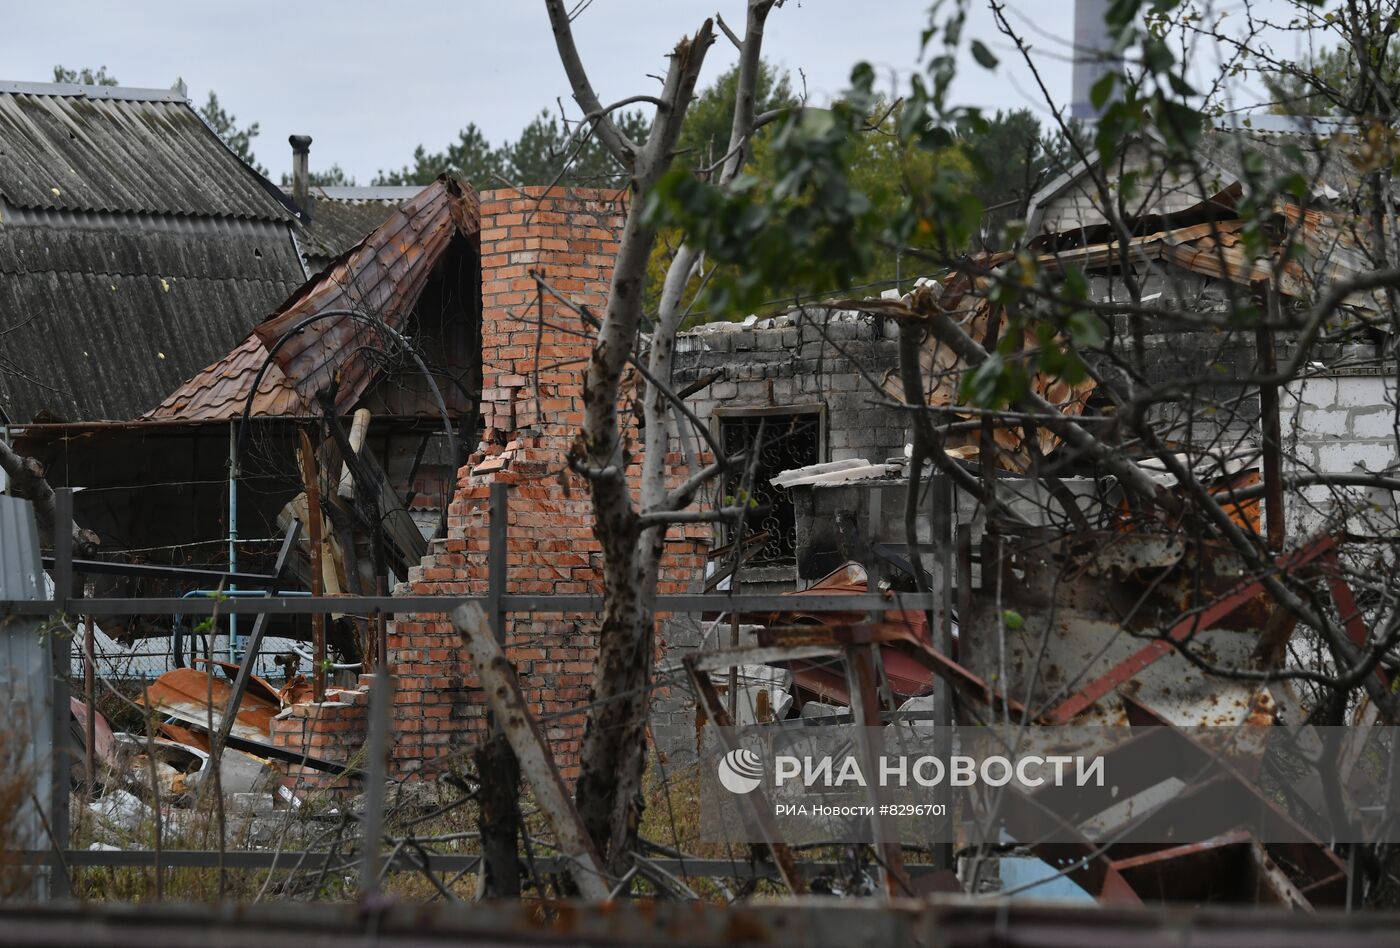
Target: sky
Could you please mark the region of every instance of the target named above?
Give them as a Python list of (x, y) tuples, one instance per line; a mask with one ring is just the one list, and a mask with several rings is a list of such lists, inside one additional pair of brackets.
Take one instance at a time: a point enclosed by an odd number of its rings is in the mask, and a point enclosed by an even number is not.
[[(213, 90), (241, 124), (260, 122), (253, 149), (276, 181), (290, 166), (289, 134), (310, 134), (313, 169), (338, 164), (364, 185), (379, 171), (403, 166), (418, 143), (439, 151), (469, 122), (476, 123), (494, 145), (511, 138), (543, 107), (558, 111), (558, 99), (576, 116), (541, 0), (464, 0), (437, 4), (315, 0), (215, 2), (211, 0), (0, 0), (0, 80), (51, 82), (53, 66), (106, 68), (127, 86), (166, 88), (182, 77), (197, 104)], [(853, 64), (863, 59), (875, 65), (886, 90), (904, 86), (917, 65), (926, 0), (789, 0), (769, 17), (764, 46), (766, 59), (791, 72), (797, 89), (805, 82), (811, 101), (821, 105), (843, 89)], [(743, 23), (743, 0), (593, 0), (574, 22), (580, 53), (603, 102), (654, 91), (669, 48), (717, 9), (736, 30)], [(954, 93), (955, 102), (987, 108), (1032, 108), (1049, 117), (1033, 74), (996, 30), (986, 4), (974, 3), (965, 33), (982, 39), (1003, 64), (993, 73), (965, 60)], [(1072, 0), (1008, 0), (1013, 25), (1025, 30), (1040, 75), (1056, 102), (1068, 102), (1074, 14)], [(721, 37), (707, 56), (702, 86), (734, 62), (734, 48)]]

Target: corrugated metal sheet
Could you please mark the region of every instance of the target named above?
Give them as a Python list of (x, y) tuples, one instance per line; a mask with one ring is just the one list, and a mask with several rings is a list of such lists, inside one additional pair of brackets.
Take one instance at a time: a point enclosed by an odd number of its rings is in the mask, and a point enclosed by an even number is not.
[(0, 373), (0, 410), (14, 422), (28, 421), (42, 411), (69, 420), (130, 419), (150, 409), (161, 396), (237, 341), (261, 315), (271, 312), (299, 284), (302, 270), (285, 225), (279, 223), (190, 219), (173, 228), (168, 221), (105, 218), (72, 221), (66, 212), (51, 226), (40, 226), (29, 213), (15, 223), (0, 222), (0, 311), (6, 328), (5, 359), (21, 371)]
[[(0, 617), (0, 704), (9, 733), (26, 737), (12, 764), (21, 768), (31, 777), (34, 794), (45, 799), (50, 781), (53, 752), (53, 685), (52, 664), (47, 641), (38, 634), (39, 621), (32, 617)], [(40, 563), (39, 541), (32, 504), (17, 498), (0, 496), (0, 599), (32, 600), (44, 598), (44, 579)], [(38, 849), (45, 846), (41, 816), (32, 803), (26, 800), (15, 820), (16, 842)]]
[[(393, 212), (380, 226), (305, 285), (239, 345), (172, 392), (145, 417), (155, 420), (213, 421), (239, 417), (256, 373), (266, 360), (269, 349), (287, 328), (320, 311), (350, 309), (373, 313), (395, 328), (408, 316), (436, 266), (456, 235), (477, 239), (479, 218), (476, 193), (445, 176)], [(317, 388), (333, 369), (341, 374), (338, 401), (343, 409), (356, 404), (376, 372), (374, 363), (356, 357), (355, 336), (366, 331), (360, 323), (341, 317), (330, 317), (284, 347), (262, 380), (251, 410), (254, 416), (272, 417), (305, 414)]]
[(315, 201), (312, 216), (297, 232), (311, 271), (317, 272), (329, 265), (338, 257), (358, 245), (369, 234), (386, 221), (395, 209), (421, 192), (421, 187), (357, 187), (311, 188)]
[[(286, 222), (294, 217), (278, 190), (235, 156), (205, 124), (187, 101), (169, 93), (111, 88), (100, 92), (84, 86), (19, 87), (0, 87), (0, 192), (12, 206), (41, 209), (147, 213), (183, 216), (225, 217)], [(27, 88), (46, 91), (12, 91)]]
[[(256, 327), (255, 333), (269, 348), (295, 324), (317, 313), (335, 309), (350, 309), (371, 313), (396, 329), (410, 313), (438, 261), (458, 234), (479, 241), (479, 203), (476, 191), (446, 174), (396, 210), (370, 236), (311, 281), (275, 315)], [(344, 410), (356, 403), (376, 371), (373, 361), (357, 357), (356, 339), (365, 333), (364, 325), (347, 317), (332, 317), (281, 347), (274, 358), (306, 404), (335, 374), (338, 378), (337, 403)]]
[[(145, 417), (156, 420), (211, 421), (240, 418), (249, 391), (259, 369), (267, 359), (267, 349), (255, 335), (250, 335), (229, 353), (177, 388)], [(261, 417), (297, 416), (305, 413), (305, 406), (278, 366), (273, 364), (264, 375), (251, 414)]]
[[(165, 673), (148, 686), (146, 693), (153, 709), (201, 728), (219, 727), (232, 692), (230, 681), (205, 671), (191, 668), (179, 668)], [(274, 691), (265, 681), (258, 687), (252, 687), (244, 695), (235, 716), (232, 732), (235, 736), (266, 742), (269, 737), (271, 720), (280, 710)], [(136, 699), (138, 704), (145, 704), (146, 697)], [(267, 692), (275, 696), (269, 699)]]

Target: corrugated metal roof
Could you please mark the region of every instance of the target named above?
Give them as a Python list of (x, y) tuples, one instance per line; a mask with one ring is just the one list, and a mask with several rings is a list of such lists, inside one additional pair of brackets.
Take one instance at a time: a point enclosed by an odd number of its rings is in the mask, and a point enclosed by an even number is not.
[[(1163, 230), (1130, 239), (1125, 246), (1115, 241), (1090, 244), (1035, 256), (1035, 266), (1043, 272), (1061, 272), (1078, 267), (1087, 272), (1113, 270), (1122, 265), (1125, 256), (1135, 264), (1164, 265), (1246, 286), (1275, 282), (1287, 298), (1311, 300), (1326, 287), (1370, 269), (1358, 241), (1328, 213), (1285, 206), (1280, 211), (1287, 238), (1299, 248), (1286, 254), (1277, 234), (1266, 258), (1251, 254), (1243, 234), (1248, 224), (1242, 220), (1215, 220)], [(988, 298), (993, 279), (959, 271), (921, 287), (901, 300), (851, 302), (852, 307), (903, 315), (917, 311), (917, 294), (931, 294), (938, 308), (951, 315), (974, 340), (985, 345), (995, 314), (998, 339), (1005, 331), (1005, 313)], [(963, 404), (962, 381), (967, 365), (930, 333), (921, 351), (921, 367), (929, 405), (954, 406)], [(1096, 384), (1089, 378), (1072, 387), (1058, 376), (1040, 372), (1030, 381), (1035, 392), (1070, 417), (1081, 413)], [(995, 422), (994, 436), (999, 448), (998, 465), (1014, 470), (1025, 470), (1030, 460), (1020, 422)], [(955, 431), (947, 435), (946, 448), (951, 455), (976, 449), (978, 433)], [(1013, 256), (1004, 252), (984, 255), (976, 262), (990, 271), (1006, 264)], [(1347, 304), (1379, 309), (1378, 292), (1348, 296)], [(1049, 453), (1060, 440), (1045, 426), (1036, 428), (1042, 453)], [(885, 391), (902, 400), (904, 388), (893, 371), (885, 379)], [(1025, 349), (1040, 345), (1033, 330), (1026, 328)]]
[[(394, 211), (378, 228), (305, 285), (231, 351), (180, 386), (144, 417), (155, 420), (212, 421), (239, 417), (256, 374), (267, 358), (268, 350), (288, 327), (316, 313), (338, 308), (374, 313), (391, 326), (398, 326), (411, 311), (434, 268), (457, 234), (476, 239), (479, 219), (476, 193), (445, 176)], [(351, 342), (362, 325), (342, 317), (331, 317), (285, 345), (265, 375), (252, 404), (252, 415), (270, 417), (306, 414), (315, 392), (315, 380), (339, 371), (338, 403), (344, 408), (357, 402), (377, 370), (369, 360), (352, 358), (359, 351)]]
[[(256, 374), (267, 358), (267, 349), (256, 335), (250, 335), (229, 353), (177, 388), (145, 417), (156, 420), (209, 421), (232, 420), (240, 416)], [(305, 405), (275, 363), (265, 373), (251, 414), (261, 417), (297, 416), (305, 413)]]
[[(446, 174), (400, 207), (359, 245), (309, 283), (275, 315), (253, 330), (269, 348), (295, 324), (317, 313), (337, 308), (372, 313), (391, 327), (398, 327), (411, 311), (437, 263), (457, 234), (479, 240), (479, 203), (476, 191)], [(281, 346), (274, 358), (307, 404), (335, 373), (338, 379), (337, 402), (343, 410), (357, 402), (377, 368), (371, 360), (354, 357), (359, 350), (353, 341), (365, 331), (362, 324), (343, 316), (329, 319)]]
[(232, 153), (184, 99), (174, 95), (158, 96), (147, 90), (77, 86), (32, 86), (0, 84), (0, 193), (11, 206), (38, 209), (117, 212), (224, 217), (287, 222), (294, 216), (278, 190)]
[(303, 271), (285, 224), (265, 221), (154, 218), (146, 215), (106, 215), (0, 210), (0, 324), (9, 330), (4, 339), (4, 360), (18, 370), (0, 373), (0, 411), (13, 422), (25, 422), (43, 413), (71, 420), (132, 418), (147, 410), (191, 372), (233, 345), (259, 317), (270, 312), (300, 284)]

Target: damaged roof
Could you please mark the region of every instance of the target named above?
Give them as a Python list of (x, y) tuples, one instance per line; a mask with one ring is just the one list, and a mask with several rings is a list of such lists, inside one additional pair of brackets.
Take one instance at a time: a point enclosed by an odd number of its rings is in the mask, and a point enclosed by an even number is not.
[(180, 94), (168, 91), (85, 86), (0, 83), (0, 333), (0, 419), (19, 424), (38, 418), (78, 421), (131, 418), (151, 408), (162, 394), (238, 340), (259, 316), (271, 311), (306, 278), (291, 232), (295, 215), (273, 186), (229, 151)]
[[(400, 326), (412, 310), (428, 279), (456, 236), (477, 240), (479, 224), (477, 193), (445, 175), (394, 211), (374, 230), (298, 290), (238, 345), (174, 390), (145, 418), (194, 422), (231, 420), (240, 416), (259, 370), (268, 359), (269, 349), (290, 328), (311, 316), (341, 309), (374, 314), (392, 328)], [(314, 324), (282, 347), (264, 375), (251, 405), (251, 416), (280, 417), (306, 414), (316, 393), (333, 375), (338, 376), (337, 403), (343, 410), (355, 405), (376, 374), (376, 364), (361, 357), (354, 339), (365, 330), (359, 321), (336, 315)]]
[(304, 221), (298, 235), (303, 253), (312, 272), (319, 272), (385, 222), (394, 210), (423, 190), (422, 186), (313, 186), (310, 191), (314, 202), (309, 220)]
[[(1164, 167), (1153, 137), (1126, 142), (1117, 166), (1104, 175), (1096, 156), (1090, 163), (1078, 162), (1032, 196), (1027, 216), (1026, 236), (1032, 239), (1108, 227), (1100, 193), (1090, 171), (1098, 171), (1110, 195), (1124, 200), (1124, 215), (1131, 220), (1156, 219), (1166, 228), (1194, 222), (1201, 205), (1232, 189), (1237, 197), (1250, 164), (1263, 181), (1300, 173), (1310, 189), (1309, 204), (1345, 203), (1364, 191), (1357, 159), (1363, 140), (1355, 127), (1334, 121), (1266, 115), (1246, 117), (1251, 124), (1212, 128), (1203, 135), (1195, 152), (1199, 170)], [(1135, 179), (1131, 196), (1118, 193), (1119, 183), (1130, 172)], [(1400, 189), (1391, 186), (1392, 201), (1400, 197)]]

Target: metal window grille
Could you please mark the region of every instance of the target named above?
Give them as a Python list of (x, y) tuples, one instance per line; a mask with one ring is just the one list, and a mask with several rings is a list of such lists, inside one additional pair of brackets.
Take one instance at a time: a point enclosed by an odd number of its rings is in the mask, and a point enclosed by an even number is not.
[[(782, 471), (818, 463), (820, 459), (821, 415), (809, 411), (721, 417), (720, 422), (721, 443), (727, 455), (758, 450), (758, 461), (748, 498), (758, 507), (767, 509), (745, 523), (745, 534), (767, 532), (769, 536), (762, 549), (750, 562), (754, 565), (782, 566), (795, 564), (796, 538), (795, 511), (788, 492), (772, 486), (771, 479)], [(746, 497), (743, 486), (748, 465), (738, 465), (726, 475), (722, 487), (726, 506), (738, 503)], [(734, 527), (726, 527), (726, 543), (734, 540)]]

